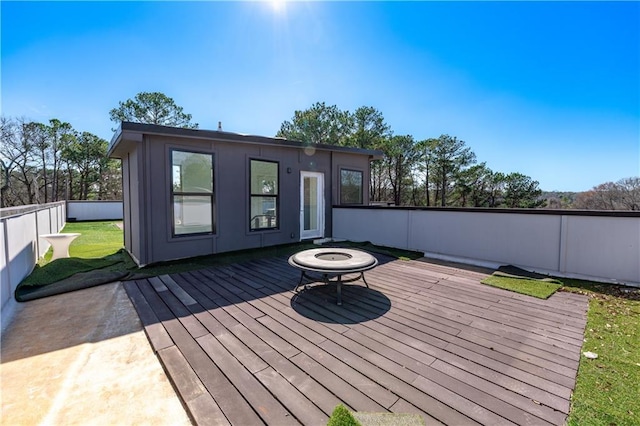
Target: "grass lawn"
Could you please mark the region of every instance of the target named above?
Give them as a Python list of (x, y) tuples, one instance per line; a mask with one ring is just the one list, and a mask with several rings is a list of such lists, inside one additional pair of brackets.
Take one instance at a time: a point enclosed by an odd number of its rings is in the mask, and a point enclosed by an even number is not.
[(571, 279), (557, 278), (552, 282), (492, 275), (481, 282), (486, 284), (545, 299), (552, 295), (557, 290), (581, 293), (590, 297), (584, 341), (582, 352), (592, 352), (597, 354), (599, 358), (591, 359), (581, 355), (575, 390), (572, 397), (572, 406), (567, 423), (572, 426), (587, 425), (640, 425), (640, 289)]
[(562, 285), (554, 282), (549, 282), (519, 278), (516, 278), (497, 276), (492, 275), (484, 279), (482, 283), (492, 286), (543, 299), (546, 299), (562, 287)]
[(51, 263), (52, 247), (48, 250), (35, 267), (31, 274), (21, 282), (20, 286), (41, 286), (51, 284), (69, 277), (76, 273), (97, 270), (114, 270), (134, 268), (135, 265), (123, 249), (123, 231), (113, 222), (68, 222), (60, 233), (78, 233), (82, 234), (72, 242), (69, 248), (69, 258), (57, 259)]
[(599, 358), (591, 359), (581, 356), (576, 387), (572, 399), (572, 405), (567, 425), (640, 425), (640, 289), (602, 284), (576, 280), (565, 279), (563, 290), (585, 294), (590, 298), (583, 350), (596, 353)]
[[(72, 242), (69, 248), (69, 253), (70, 257), (87, 258), (99, 258), (113, 254), (124, 247), (123, 232), (117, 225), (116, 222), (68, 222), (60, 233), (80, 233), (81, 235)], [(40, 262), (41, 266), (48, 263), (52, 256), (52, 249), (49, 249), (44, 257), (44, 261)]]

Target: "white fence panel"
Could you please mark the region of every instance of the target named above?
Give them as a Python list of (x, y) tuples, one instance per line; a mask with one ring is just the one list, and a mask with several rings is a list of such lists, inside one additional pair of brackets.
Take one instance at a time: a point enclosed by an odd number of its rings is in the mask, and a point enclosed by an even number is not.
[(516, 210), (505, 211), (477, 210), (379, 208), (340, 208), (333, 208), (333, 238), (357, 241), (370, 241), (376, 244), (424, 252), (428, 256), (488, 266), (510, 264), (530, 270), (561, 276), (583, 278), (598, 281), (640, 285), (640, 214), (627, 212), (585, 213), (554, 211), (520, 212)]
[(123, 220), (123, 201), (67, 201), (67, 220), (72, 221), (117, 220)]
[(566, 251), (563, 257), (563, 272), (600, 277), (611, 281), (632, 282), (640, 282), (640, 218), (626, 217), (591, 217), (569, 216), (566, 221)]
[(39, 206), (31, 206), (27, 208), (10, 210), (3, 210), (3, 214), (8, 213), (17, 213), (10, 216), (4, 216), (0, 218), (2, 257), (0, 264), (1, 269), (0, 274), (2, 281), (0, 288), (0, 306), (1, 328), (3, 331), (9, 323), (16, 307), (16, 302), (14, 296), (15, 289), (22, 280), (31, 273), (39, 257), (45, 254), (50, 245), (44, 240), (40, 239), (39, 235), (59, 232), (64, 225), (65, 211), (65, 202), (58, 202)]
[[(0, 236), (2, 244), (0, 246), (0, 293), (2, 314), (5, 310), (4, 308), (7, 303), (5, 300), (5, 296), (10, 298), (13, 293), (11, 288), (11, 284), (8, 265), (7, 263), (8, 241), (6, 237), (6, 222), (3, 221), (0, 227)], [(1, 329), (5, 329), (5, 315), (2, 315), (2, 324)]]

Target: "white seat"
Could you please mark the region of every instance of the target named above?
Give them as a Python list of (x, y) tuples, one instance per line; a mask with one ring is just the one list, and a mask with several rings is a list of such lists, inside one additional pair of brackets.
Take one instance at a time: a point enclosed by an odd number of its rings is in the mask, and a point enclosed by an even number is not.
[(78, 233), (59, 233), (57, 234), (44, 234), (39, 237), (44, 239), (52, 245), (53, 251), (53, 255), (51, 261), (62, 258), (69, 258), (69, 247), (72, 241), (76, 238), (82, 234)]

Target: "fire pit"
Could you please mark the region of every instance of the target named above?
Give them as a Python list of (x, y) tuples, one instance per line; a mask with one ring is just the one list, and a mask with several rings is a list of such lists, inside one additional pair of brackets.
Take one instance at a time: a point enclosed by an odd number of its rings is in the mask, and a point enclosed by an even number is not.
[[(377, 259), (370, 254), (360, 250), (344, 248), (320, 248), (301, 251), (291, 256), (288, 261), (290, 265), (301, 270), (301, 277), (299, 282), (294, 291), (297, 291), (302, 284), (305, 278), (311, 282), (319, 280), (308, 274), (308, 272), (315, 272), (322, 275), (320, 279), (326, 284), (335, 283), (337, 287), (337, 304), (342, 306), (341, 288), (342, 284), (362, 279), (366, 286), (369, 287), (364, 277), (364, 272), (373, 268), (378, 264)], [(341, 279), (344, 274), (359, 273), (359, 276), (345, 280)]]

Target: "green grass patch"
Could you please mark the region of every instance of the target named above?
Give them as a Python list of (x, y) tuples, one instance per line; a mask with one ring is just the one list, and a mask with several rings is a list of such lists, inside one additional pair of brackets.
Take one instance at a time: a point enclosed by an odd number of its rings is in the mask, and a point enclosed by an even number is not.
[(123, 248), (115, 253), (99, 258), (74, 258), (74, 257), (58, 259), (43, 265), (36, 265), (31, 274), (20, 283), (20, 286), (41, 286), (51, 284), (62, 280), (68, 278), (77, 273), (95, 270), (123, 270), (135, 268), (135, 265)]
[[(110, 221), (104, 222), (68, 222), (60, 233), (80, 233), (81, 235), (73, 240), (69, 248), (69, 255), (73, 258), (101, 258), (115, 253), (124, 247), (123, 232), (117, 225), (116, 222)], [(50, 260), (52, 256), (52, 249), (49, 249), (39, 264), (46, 265)]]
[(562, 287), (561, 284), (554, 282), (548, 282), (540, 280), (492, 275), (483, 280), (482, 283), (488, 285), (535, 297), (543, 299), (547, 299), (549, 297)]
[(537, 297), (546, 298), (557, 290), (581, 293), (589, 297), (589, 303), (585, 336), (582, 352), (593, 352), (599, 356), (595, 359), (590, 359), (581, 354), (575, 389), (572, 398), (572, 404), (567, 422), (569, 426), (590, 425), (640, 425), (640, 339), (640, 289), (629, 287), (571, 279), (557, 278), (552, 282), (493, 275), (482, 281), (486, 284)]
[(68, 278), (77, 273), (95, 270), (129, 270), (136, 267), (134, 263), (123, 248), (123, 232), (113, 220), (104, 222), (68, 222), (60, 233), (80, 233), (81, 235), (73, 240), (69, 248), (69, 258), (64, 258), (51, 261), (52, 253), (51, 247), (39, 261), (30, 275), (21, 282), (19, 286), (45, 286)]
[(340, 404), (335, 407), (328, 421), (327, 426), (361, 426), (361, 424), (344, 405)]
[(584, 344), (582, 350), (597, 353), (598, 359), (591, 359), (581, 356), (576, 386), (572, 398), (572, 404), (567, 425), (640, 425), (640, 345), (640, 289), (575, 280), (565, 279), (563, 290), (585, 294), (590, 298)]

